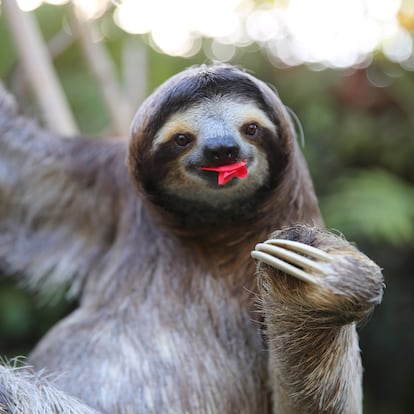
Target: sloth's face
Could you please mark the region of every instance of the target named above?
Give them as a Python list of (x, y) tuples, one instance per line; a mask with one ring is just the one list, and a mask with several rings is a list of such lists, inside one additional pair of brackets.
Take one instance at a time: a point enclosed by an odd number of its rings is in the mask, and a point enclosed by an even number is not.
[(128, 156), (128, 166), (133, 182), (141, 193), (155, 205), (173, 214), (188, 223), (220, 224), (243, 220), (252, 220), (280, 186), (296, 153), (293, 128), (283, 104), (274, 92), (262, 82), (236, 68), (225, 65), (214, 65), (190, 68), (166, 81), (144, 102), (134, 118)]
[(152, 147), (152, 154), (163, 153), (168, 165), (160, 184), (162, 191), (172, 197), (209, 205), (215, 208), (226, 208), (239, 201), (249, 198), (265, 185), (269, 176), (269, 163), (264, 144), (265, 140), (278, 141), (276, 128), (265, 113), (254, 102), (226, 97), (215, 97), (210, 99), (206, 99), (183, 111), (173, 114), (156, 134)]

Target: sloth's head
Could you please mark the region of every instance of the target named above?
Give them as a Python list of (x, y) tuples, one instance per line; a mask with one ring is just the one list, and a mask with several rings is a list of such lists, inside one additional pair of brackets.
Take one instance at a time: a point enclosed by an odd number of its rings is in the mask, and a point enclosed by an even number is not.
[(278, 186), (296, 146), (292, 125), (284, 107), (274, 92), (262, 82), (247, 73), (228, 65), (214, 65), (191, 68), (173, 77), (163, 84), (146, 100), (137, 113), (133, 122), (128, 161), (130, 172), (138, 188), (146, 194), (152, 202), (171, 212), (206, 222), (249, 215)]

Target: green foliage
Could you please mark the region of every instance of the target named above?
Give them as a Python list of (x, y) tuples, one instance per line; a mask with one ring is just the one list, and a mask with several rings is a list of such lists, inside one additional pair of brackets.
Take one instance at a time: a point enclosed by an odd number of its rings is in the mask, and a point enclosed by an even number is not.
[(11, 358), (16, 356), (27, 355), (30, 351), (35, 343), (46, 333), (49, 328), (63, 317), (74, 307), (74, 303), (60, 300), (52, 303), (49, 299), (47, 306), (39, 306), (41, 299), (39, 295), (32, 292), (30, 293), (22, 289), (10, 280), (5, 279), (3, 275), (0, 279), (0, 358), (6, 356)]
[(357, 170), (345, 172), (344, 176), (332, 183), (332, 192), (321, 200), (321, 206), (327, 226), (339, 229), (348, 237), (352, 238), (369, 237), (372, 241), (390, 243), (400, 247), (414, 241), (414, 188), (398, 177), (384, 170), (376, 169), (372, 170)]
[(22, 294), (18, 291), (10, 289), (3, 289), (0, 293), (0, 326), (3, 332), (10, 332), (10, 339), (21, 339), (24, 337), (24, 333), (29, 329), (29, 322), (26, 316), (30, 310), (27, 302)]

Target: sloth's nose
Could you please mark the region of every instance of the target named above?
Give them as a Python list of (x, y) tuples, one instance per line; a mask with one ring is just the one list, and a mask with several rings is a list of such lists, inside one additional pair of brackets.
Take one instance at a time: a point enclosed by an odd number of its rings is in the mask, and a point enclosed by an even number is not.
[(222, 137), (224, 138), (213, 139), (205, 143), (203, 154), (207, 163), (213, 165), (224, 165), (233, 163), (237, 161), (239, 157), (240, 149), (239, 145), (235, 141), (232, 137)]

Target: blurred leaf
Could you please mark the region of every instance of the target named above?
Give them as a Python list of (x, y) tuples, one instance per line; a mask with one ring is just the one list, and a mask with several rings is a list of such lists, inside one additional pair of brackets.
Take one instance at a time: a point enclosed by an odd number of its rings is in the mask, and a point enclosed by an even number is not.
[(357, 170), (334, 183), (335, 192), (321, 200), (321, 207), (328, 227), (337, 228), (351, 238), (369, 237), (374, 240), (390, 242), (395, 245), (402, 245), (414, 240), (414, 189), (399, 178), (383, 170)]
[(5, 289), (0, 292), (0, 324), (1, 330), (0, 337), (2, 332), (8, 332), (10, 336), (18, 338), (22, 337), (29, 328), (30, 322), (28, 317), (30, 310), (27, 301), (22, 293), (14, 289)]

